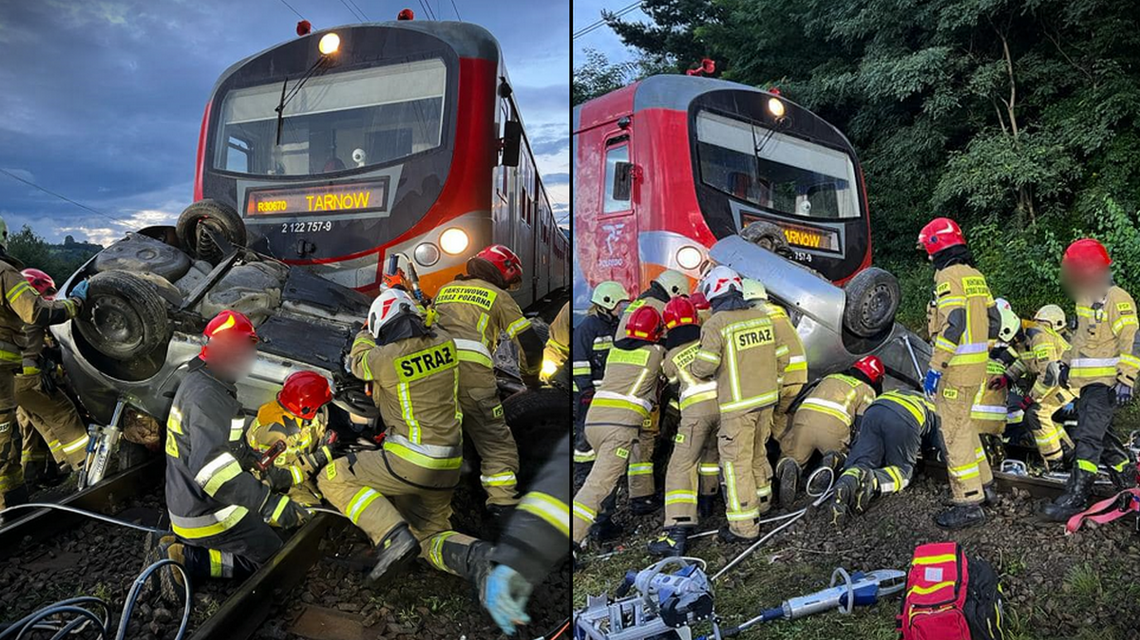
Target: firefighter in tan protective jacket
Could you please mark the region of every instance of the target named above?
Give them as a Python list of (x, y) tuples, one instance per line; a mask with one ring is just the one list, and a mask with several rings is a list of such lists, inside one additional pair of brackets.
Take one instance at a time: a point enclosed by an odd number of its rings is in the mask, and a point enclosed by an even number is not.
[(743, 299), (741, 276), (728, 267), (716, 266), (702, 279), (702, 291), (712, 306), (713, 315), (702, 328), (700, 349), (690, 367), (691, 374), (701, 379), (716, 379), (720, 417), (718, 448), (725, 489), (727, 528), (721, 531), (721, 539), (730, 542), (754, 540), (759, 534), (759, 515), (771, 507), (771, 470), (766, 453), (766, 445), (771, 433), (773, 413), (780, 396), (780, 374), (789, 364), (788, 350), (767, 312), (753, 306)]
[[(831, 469), (833, 475), (820, 474), (818, 482), (830, 482), (844, 463), (857, 420), (881, 391), (885, 369), (878, 356), (865, 356), (846, 371), (826, 376), (809, 392), (799, 405), (794, 415), (792, 425), (780, 440), (781, 456), (776, 468), (781, 506), (790, 507), (794, 501), (799, 488), (803, 467), (815, 452), (822, 454), (821, 466)], [(815, 494), (818, 487), (808, 486), (809, 493)]]
[(459, 481), (462, 458), (461, 410), (458, 395), (461, 369), (456, 343), (443, 329), (426, 327), (419, 305), (404, 290), (388, 289), (375, 299), (369, 313), (367, 328), (359, 333), (350, 352), (350, 371), (361, 380), (372, 383), (373, 397), (386, 427), (382, 449), (341, 456), (318, 474), (318, 487), (326, 499), (366, 533), (376, 547), (377, 563), (368, 578), (374, 582), (390, 576), (418, 556), (439, 570), (458, 575), (478, 584), (487, 573), (491, 544), (454, 531), (450, 524), (452, 491)]
[(742, 278), (744, 300), (765, 310), (772, 319), (775, 328), (780, 337), (781, 351), (786, 350), (788, 358), (788, 364), (780, 374), (780, 399), (774, 411), (772, 437), (778, 441), (782, 438), (791, 425), (790, 408), (808, 381), (808, 365), (804, 346), (789, 315), (784, 307), (770, 300), (766, 287), (759, 281), (749, 278)]
[(454, 338), (459, 360), (460, 380), (459, 398), (463, 413), (463, 430), (472, 441), (481, 459), (481, 483), (487, 493), (488, 510), (497, 514), (518, 502), (516, 473), (519, 465), (517, 445), (505, 421), (494, 371), (493, 354), (497, 348), (501, 332), (521, 346), (520, 369), (528, 386), (537, 387), (544, 345), (508, 291), (519, 288), (523, 275), (521, 263), (517, 255), (504, 245), (490, 245), (467, 261), (467, 274), (440, 288), (434, 301), (439, 326)]
[(332, 392), (327, 379), (314, 371), (298, 371), (288, 376), (276, 398), (260, 407), (256, 417), (246, 432), (246, 442), (254, 452), (263, 457), (272, 457), (272, 470), (288, 478), (281, 484), (287, 484), (289, 498), (304, 506), (316, 506), (322, 501), (314, 476), (333, 459), (326, 435), (328, 423), (327, 403), (332, 400)]
[(1060, 385), (1079, 390), (1077, 405), (1078, 427), (1076, 431), (1075, 462), (1064, 494), (1045, 506), (1042, 514), (1049, 519), (1063, 522), (1085, 508), (1101, 462), (1106, 466), (1113, 485), (1119, 492), (1136, 486), (1136, 467), (1110, 429), (1115, 409), (1131, 402), (1140, 364), (1134, 343), (1138, 327), (1136, 304), (1131, 295), (1113, 283), (1110, 267), (1112, 261), (1103, 245), (1095, 240), (1086, 238), (1075, 241), (1066, 249), (1062, 263), (1062, 280), (1075, 301), (1077, 320), (1070, 351), (1063, 356), (1059, 374)]
[[(604, 377), (595, 394), (585, 420), (586, 438), (596, 454), (596, 459), (584, 483), (573, 498), (572, 543), (580, 546), (596, 523), (603, 527), (609, 523), (609, 513), (603, 512), (602, 505), (615, 490), (622, 474), (630, 464), (631, 450), (638, 441), (639, 432), (654, 408), (665, 349), (659, 342), (663, 331), (662, 319), (654, 307), (645, 306), (634, 312), (626, 324), (626, 336), (614, 343), (608, 355)], [(605, 537), (600, 529), (594, 535)]]
[(941, 423), (953, 505), (935, 516), (936, 525), (949, 529), (958, 529), (984, 523), (985, 515), (982, 506), (992, 489), (993, 476), (970, 413), (976, 397), (985, 380), (991, 342), (997, 338), (1000, 317), (984, 276), (974, 267), (961, 228), (949, 218), (936, 218), (921, 229), (917, 244), (925, 250), (935, 267), (934, 310), (931, 327), (932, 355), (923, 386), (926, 396), (934, 400)]
[(41, 297), (20, 272), (23, 265), (16, 259), (6, 254), (8, 235), (6, 224), (0, 218), (0, 293), (3, 297), (0, 307), (0, 508), (26, 502), (28, 495), (23, 479), (21, 460), (22, 450), (16, 418), (16, 379), (21, 370), (25, 325), (44, 327), (63, 322), (76, 316), (87, 294), (87, 282), (82, 281), (72, 289), (70, 298), (49, 301)]

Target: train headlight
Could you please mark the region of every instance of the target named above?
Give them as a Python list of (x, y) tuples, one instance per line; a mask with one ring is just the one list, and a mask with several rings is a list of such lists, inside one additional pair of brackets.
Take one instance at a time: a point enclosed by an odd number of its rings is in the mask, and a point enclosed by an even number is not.
[(415, 248), (414, 255), (416, 262), (425, 267), (429, 267), (437, 263), (440, 258), (440, 251), (433, 243), (422, 243)]
[(321, 54), (326, 55), (330, 55), (334, 54), (339, 50), (340, 42), (339, 36), (335, 33), (327, 33), (320, 39), (318, 47)]
[(767, 107), (771, 114), (776, 118), (782, 118), (785, 114), (785, 107), (781, 100), (775, 97), (773, 97), (768, 100)]
[(459, 228), (451, 228), (444, 231), (440, 237), (440, 245), (444, 252), (453, 255), (457, 255), (462, 253), (468, 248), (469, 240), (467, 233), (463, 230)]
[(679, 265), (685, 269), (694, 269), (698, 267), (703, 259), (702, 253), (696, 248), (692, 246), (684, 246), (676, 253), (676, 259)]

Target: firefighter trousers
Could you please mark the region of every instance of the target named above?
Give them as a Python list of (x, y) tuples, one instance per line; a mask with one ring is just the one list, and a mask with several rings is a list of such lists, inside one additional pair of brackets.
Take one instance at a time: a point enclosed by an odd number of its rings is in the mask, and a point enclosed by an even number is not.
[(707, 496), (715, 493), (719, 467), (715, 434), (720, 417), (716, 414), (701, 416), (687, 416), (682, 413), (665, 477), (665, 527), (687, 526), (692, 527), (698, 525), (698, 495)]
[[(318, 487), (326, 499), (368, 535), (374, 545), (378, 545), (401, 524), (405, 524), (420, 543), (420, 557), (437, 569), (469, 579), (475, 577), (475, 547), (484, 547), (478, 539), (454, 531), (451, 526), (453, 485), (459, 480), (458, 471), (422, 469), (416, 477), (402, 478), (393, 471), (384, 456), (391, 455), (381, 449), (338, 458), (318, 475)], [(446, 474), (445, 488), (427, 488), (442, 483), (440, 474)]]
[(638, 438), (631, 448), (627, 474), (630, 499), (652, 497), (656, 492), (653, 459), (659, 433), (660, 416), (659, 411), (654, 410), (644, 422), (638, 433)]
[(771, 467), (766, 455), (766, 444), (771, 432), (773, 407), (765, 407), (748, 413), (722, 414), (717, 441), (725, 487), (726, 516), (730, 531), (738, 536), (753, 538), (759, 535), (759, 514), (770, 505), (771, 487)]
[(941, 419), (941, 429), (944, 442), (945, 456), (954, 504), (979, 504), (984, 500), (983, 485), (992, 482), (993, 476), (975, 425), (971, 417), (972, 404), (979, 388), (975, 385), (961, 386), (944, 381), (935, 396), (936, 410)]
[(45, 466), (50, 455), (56, 464), (63, 462), (62, 447), (58, 441), (46, 442), (37, 429), (32, 425), (30, 416), (21, 408), (17, 408), (17, 420), (22, 442), (22, 453), (21, 460), (27, 477), (29, 465)]
[(908, 485), (912, 476), (921, 444), (921, 433), (912, 422), (899, 418), (893, 410), (874, 405), (864, 414), (857, 439), (851, 446), (845, 469), (858, 467), (876, 476), (880, 493), (892, 493), (900, 491)]
[(1118, 471), (1122, 471), (1128, 460), (1117, 440), (1111, 433), (1111, 424), (1115, 410), (1115, 394), (1112, 388), (1099, 382), (1082, 387), (1077, 401), (1078, 425), (1074, 436), (1076, 464), (1083, 470), (1093, 473), (1097, 473), (1097, 465), (1102, 463)]
[(1031, 431), (1038, 449), (1044, 460), (1048, 462), (1060, 461), (1063, 456), (1063, 444), (1072, 450), (1074, 444), (1063, 425), (1058, 423), (1053, 419), (1053, 415), (1064, 406), (1075, 399), (1075, 395), (1071, 391), (1059, 386), (1051, 390), (1041, 398), (1037, 402), (1032, 408), (1036, 418), (1038, 429)]
[(822, 454), (830, 452), (846, 453), (850, 445), (851, 429), (838, 419), (813, 411), (798, 411), (792, 421), (792, 425), (779, 440), (782, 455), (795, 461), (802, 469), (816, 451)]
[(629, 463), (632, 449), (639, 440), (639, 428), (635, 426), (607, 425), (591, 425), (586, 427), (586, 438), (596, 454), (596, 458), (585, 481), (574, 497), (572, 508), (574, 517), (572, 521), (572, 540), (577, 543), (582, 542), (588, 534), (590, 528), (598, 518), (603, 502), (613, 493)]
[(36, 375), (29, 376), (17, 375), (15, 379), (15, 391), (17, 404), (28, 416), (32, 425), (49, 445), (54, 456), (57, 452), (57, 448), (51, 448), (58, 445), (58, 453), (76, 470), (85, 462), (89, 436), (75, 406), (69, 397), (58, 388), (50, 392), (44, 389), (40, 376)]
[(504, 413), (498, 394), (497, 384), (492, 370), (477, 363), (462, 362), (460, 366), (460, 382), (459, 397), (463, 418), (463, 432), (473, 443), (481, 459), (481, 483), (487, 493), (487, 505), (513, 506), (518, 503), (516, 475), (519, 467), (518, 449), (513, 436), (504, 419)]
[(2, 367), (0, 371), (0, 509), (12, 502), (23, 501), (21, 497), (26, 495), (21, 461), (22, 451), (22, 443), (16, 417), (17, 406), (15, 392), (15, 380), (17, 371), (16, 367)]
[(206, 578), (243, 579), (251, 575), (274, 555), (282, 546), (282, 541), (278, 534), (255, 513), (250, 512), (230, 529), (216, 535), (190, 539), (179, 536), (179, 541), (183, 543), (184, 565), (188, 575), (194, 578)]

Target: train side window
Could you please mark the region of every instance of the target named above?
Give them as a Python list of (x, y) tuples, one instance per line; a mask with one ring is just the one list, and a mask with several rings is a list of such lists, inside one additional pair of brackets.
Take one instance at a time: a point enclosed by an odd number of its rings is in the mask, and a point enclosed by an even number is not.
[(605, 159), (605, 193), (603, 213), (612, 213), (630, 210), (630, 174), (629, 151), (627, 143), (622, 145), (607, 149)]

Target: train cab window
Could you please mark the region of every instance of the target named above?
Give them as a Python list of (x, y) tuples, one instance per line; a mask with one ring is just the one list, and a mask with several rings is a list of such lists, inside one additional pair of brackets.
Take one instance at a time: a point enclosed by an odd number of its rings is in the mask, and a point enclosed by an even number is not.
[(700, 112), (697, 117), (697, 149), (701, 179), (707, 185), (740, 200), (746, 201), (776, 213), (815, 219), (847, 219), (860, 217), (854, 162), (847, 154), (751, 123), (708, 112)]
[(629, 163), (629, 150), (627, 143), (607, 149), (605, 157), (605, 172), (603, 213), (612, 213), (630, 210), (630, 194), (628, 189), (623, 193), (615, 192), (615, 175), (616, 177), (620, 163)]
[(410, 155), (436, 148), (441, 144), (447, 68), (439, 58), (311, 77), (286, 106), (281, 127), (281, 145), (277, 144), (277, 108), (281, 95), (281, 82), (233, 90), (226, 94), (222, 102), (214, 163), (216, 169), (255, 175), (318, 175), (391, 162)]

